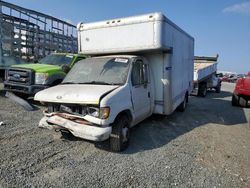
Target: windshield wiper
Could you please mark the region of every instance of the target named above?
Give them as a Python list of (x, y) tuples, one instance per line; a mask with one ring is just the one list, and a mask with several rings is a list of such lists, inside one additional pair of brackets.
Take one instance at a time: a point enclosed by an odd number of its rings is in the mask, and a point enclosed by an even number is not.
[(63, 82), (60, 84), (77, 84), (79, 83), (73, 82)]
[(78, 84), (90, 84), (103, 85), (116, 85), (112, 83), (109, 83), (101, 81), (92, 81), (90, 82), (82, 82)]

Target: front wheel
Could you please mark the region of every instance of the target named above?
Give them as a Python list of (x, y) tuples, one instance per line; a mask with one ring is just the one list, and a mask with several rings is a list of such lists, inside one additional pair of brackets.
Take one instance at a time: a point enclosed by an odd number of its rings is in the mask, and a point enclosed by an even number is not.
[(124, 150), (128, 147), (129, 143), (130, 131), (129, 125), (129, 121), (127, 117), (125, 116), (119, 116), (115, 121), (112, 127), (112, 132), (110, 138), (110, 149), (115, 152), (119, 152)]
[(233, 93), (232, 98), (232, 102), (231, 100), (232, 106), (239, 106), (239, 102)]

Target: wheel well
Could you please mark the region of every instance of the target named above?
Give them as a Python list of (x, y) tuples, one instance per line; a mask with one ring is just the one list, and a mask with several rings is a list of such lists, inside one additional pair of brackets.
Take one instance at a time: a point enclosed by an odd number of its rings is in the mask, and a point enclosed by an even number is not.
[(116, 116), (115, 120), (120, 117), (124, 115), (125, 116), (129, 119), (129, 122), (133, 121), (132, 120), (132, 115), (130, 111), (131, 110), (125, 110), (121, 112)]
[(185, 94), (186, 101), (188, 104), (189, 100), (189, 94), (187, 90)]
[(57, 79), (59, 80), (54, 80), (51, 84), (51, 86), (54, 86), (60, 84), (62, 81), (62, 79)]

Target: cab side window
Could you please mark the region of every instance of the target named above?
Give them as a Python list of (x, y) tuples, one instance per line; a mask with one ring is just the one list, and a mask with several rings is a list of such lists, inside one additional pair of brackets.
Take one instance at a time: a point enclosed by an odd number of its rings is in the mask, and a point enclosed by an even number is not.
[(137, 61), (133, 63), (132, 73), (132, 77), (131, 78), (132, 84), (133, 86), (140, 85), (144, 84), (145, 82), (145, 66), (141, 60), (137, 60)]

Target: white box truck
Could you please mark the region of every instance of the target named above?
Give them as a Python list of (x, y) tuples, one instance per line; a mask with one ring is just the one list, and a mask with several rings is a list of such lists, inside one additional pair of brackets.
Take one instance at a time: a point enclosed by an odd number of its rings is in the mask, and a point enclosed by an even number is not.
[(158, 114), (167, 115), (172, 113), (177, 107), (180, 111), (184, 111), (189, 95), (192, 90), (193, 74), (194, 39), (189, 35), (160, 13), (149, 14), (92, 23), (82, 23), (78, 24), (78, 35), (79, 53), (91, 55), (91, 57), (78, 62), (60, 85), (41, 91), (35, 95), (35, 100), (48, 104), (48, 109), (44, 112), (44, 116), (39, 123), (39, 127), (71, 132), (74, 136), (93, 141), (102, 141), (110, 138), (110, 148), (114, 151), (120, 151), (126, 148), (129, 142), (129, 134), (130, 128), (153, 114)]

